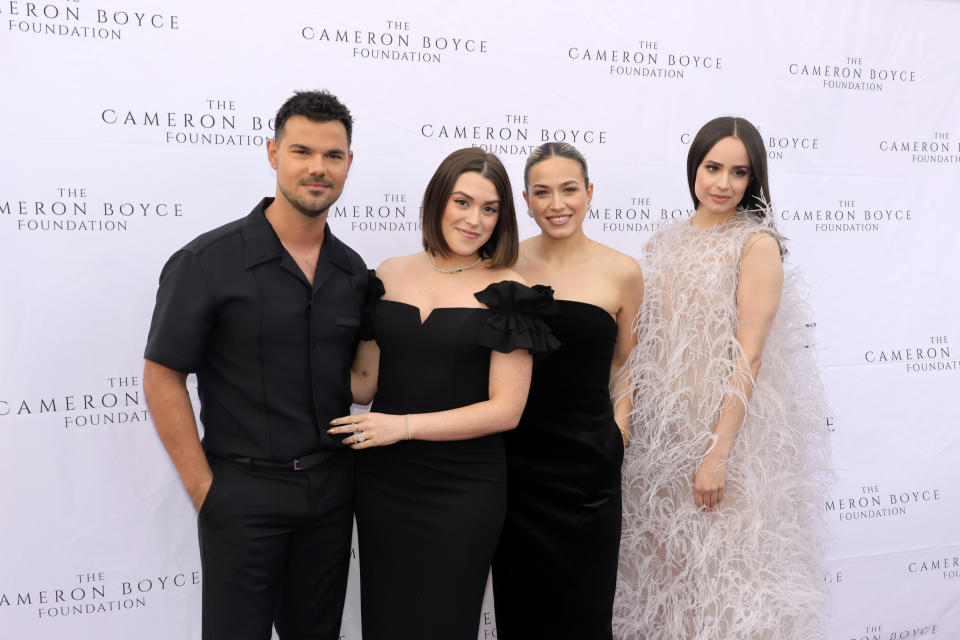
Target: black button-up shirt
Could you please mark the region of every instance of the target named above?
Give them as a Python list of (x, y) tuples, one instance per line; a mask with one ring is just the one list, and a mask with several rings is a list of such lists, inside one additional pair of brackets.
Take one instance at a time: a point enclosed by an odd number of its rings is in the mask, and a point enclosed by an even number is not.
[(203, 447), (209, 454), (284, 461), (321, 449), (344, 449), (339, 439), (326, 434), (329, 419), (348, 414), (352, 400), (349, 370), (358, 339), (369, 277), (364, 263), (358, 254), (334, 237), (327, 226), (312, 287), (281, 242), (263, 213), (273, 199), (265, 197), (248, 216), (201, 235), (171, 257), (162, 271), (144, 358), (180, 372), (196, 372), (204, 431)]

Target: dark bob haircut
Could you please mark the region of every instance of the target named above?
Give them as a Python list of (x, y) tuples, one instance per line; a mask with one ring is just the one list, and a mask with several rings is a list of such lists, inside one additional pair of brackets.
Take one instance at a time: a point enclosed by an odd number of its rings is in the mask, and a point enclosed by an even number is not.
[(548, 142), (536, 147), (530, 154), (525, 164), (524, 173), (524, 187), (526, 190), (529, 186), (529, 174), (532, 167), (542, 161), (556, 157), (561, 157), (577, 162), (581, 167), (584, 180), (584, 186), (589, 187), (589, 181), (587, 165), (584, 157), (573, 145), (563, 142)]
[(697, 170), (707, 154), (722, 138), (731, 137), (741, 140), (746, 148), (750, 164), (750, 181), (738, 206), (739, 209), (749, 209), (761, 218), (765, 217), (764, 209), (772, 201), (768, 181), (766, 150), (761, 135), (754, 125), (744, 118), (725, 116), (713, 119), (704, 125), (695, 136), (688, 153), (687, 164), (688, 185), (695, 208), (700, 204), (695, 192), (695, 183)]
[(518, 255), (518, 233), (514, 203), (510, 181), (506, 171), (500, 160), (493, 154), (476, 147), (471, 147), (454, 151), (442, 161), (426, 187), (422, 207), (422, 237), (424, 250), (445, 257), (449, 255), (450, 249), (442, 234), (442, 217), (457, 179), (464, 173), (475, 172), (492, 182), (497, 192), (500, 203), (498, 220), (490, 238), (478, 251), (480, 256), (491, 260), (490, 266), (496, 268), (509, 267), (515, 263)]
[(348, 145), (351, 144), (353, 119), (349, 110), (332, 94), (327, 91), (298, 91), (279, 108), (275, 120), (275, 140), (279, 141), (282, 136), (284, 125), (291, 116), (302, 116), (311, 121), (320, 123), (334, 121), (342, 122), (346, 130)]

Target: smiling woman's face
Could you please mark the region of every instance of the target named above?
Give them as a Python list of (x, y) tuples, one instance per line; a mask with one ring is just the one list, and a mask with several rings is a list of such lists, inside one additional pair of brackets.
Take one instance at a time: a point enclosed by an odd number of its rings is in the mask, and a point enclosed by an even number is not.
[(441, 221), (441, 232), (446, 243), (453, 253), (462, 256), (468, 256), (476, 254), (490, 238), (497, 224), (501, 207), (500, 197), (493, 182), (476, 172), (468, 171), (459, 176), (447, 201)]
[(592, 193), (592, 185), (585, 185), (583, 167), (577, 161), (564, 157), (556, 156), (538, 162), (530, 167), (528, 175), (528, 190), (524, 192), (525, 199), (536, 222), (544, 234), (553, 237), (566, 237), (581, 230)]

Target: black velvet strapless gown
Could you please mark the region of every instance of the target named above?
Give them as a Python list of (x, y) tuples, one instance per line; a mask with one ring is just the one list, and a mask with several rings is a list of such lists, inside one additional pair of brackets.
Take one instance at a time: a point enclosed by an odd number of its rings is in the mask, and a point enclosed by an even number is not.
[[(359, 451), (356, 457), (356, 511), (361, 579), (362, 628), (364, 640), (476, 640), (486, 580), (503, 521), (506, 501), (506, 467), (501, 434), (468, 440), (439, 442), (413, 440)], [(488, 400), (490, 349), (506, 352), (522, 347), (535, 352), (557, 345), (535, 309), (553, 303), (549, 290), (506, 282), (492, 285), (475, 296), (489, 308), (437, 308), (421, 324), (419, 308), (398, 301), (381, 300), (373, 306), (368, 323), (380, 348), (379, 385), (371, 411), (393, 414), (411, 414), (452, 409)]]
[(623, 442), (615, 422), (608, 384), (618, 325), (604, 309), (585, 303), (557, 300), (563, 314), (545, 319), (562, 345), (559, 350), (535, 364), (530, 396), (519, 428), (505, 435), (508, 472), (507, 516), (493, 565), (494, 591), (498, 640), (531, 639), (609, 640), (612, 636), (611, 624), (621, 527), (621, 466), (623, 458)]

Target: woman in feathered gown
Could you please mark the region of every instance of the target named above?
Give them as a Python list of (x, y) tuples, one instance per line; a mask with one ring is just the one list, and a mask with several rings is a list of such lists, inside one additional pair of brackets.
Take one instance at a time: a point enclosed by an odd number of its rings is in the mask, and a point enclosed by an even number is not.
[(686, 167), (696, 215), (660, 231), (648, 242), (644, 264), (645, 297), (635, 325), (639, 342), (628, 363), (634, 406), (631, 423), (633, 446), (627, 450), (623, 470), (623, 525), (614, 623), (615, 635), (620, 639), (703, 640), (811, 639), (824, 637), (825, 585), (820, 568), (825, 528), (819, 509), (829, 474), (825, 400), (814, 356), (810, 311), (800, 294), (797, 274), (783, 271), (784, 239), (775, 229), (765, 198), (769, 198), (765, 152), (761, 134), (745, 119), (725, 117), (707, 123), (692, 142)]

